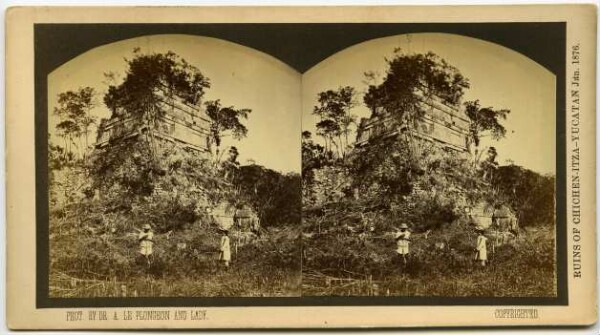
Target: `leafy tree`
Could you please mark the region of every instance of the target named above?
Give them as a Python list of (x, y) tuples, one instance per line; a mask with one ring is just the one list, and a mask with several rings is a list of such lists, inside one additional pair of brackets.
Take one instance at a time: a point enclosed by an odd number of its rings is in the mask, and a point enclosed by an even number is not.
[(239, 156), (239, 152), (236, 146), (231, 146), (229, 150), (229, 155), (227, 161), (237, 166), (239, 166), (239, 161), (238, 163), (237, 159)]
[[(382, 82), (370, 84), (363, 100), (366, 106), (371, 109), (373, 115), (392, 119), (392, 126), (401, 124), (412, 128), (425, 113), (424, 102), (432, 98), (441, 99), (445, 103), (458, 107), (464, 92), (469, 86), (469, 82), (457, 69), (433, 53), (421, 54), (403, 54), (397, 51), (393, 59), (387, 59), (388, 68)], [(428, 150), (412, 151), (414, 144), (411, 136), (392, 138), (386, 138), (386, 132), (376, 132), (370, 139), (370, 143), (368, 147), (354, 149), (347, 165), (354, 177), (352, 188), (358, 189), (360, 194), (374, 200), (378, 199), (388, 203), (411, 193), (416, 182), (425, 170), (424, 164)], [(318, 134), (327, 138), (325, 152), (329, 149), (327, 143), (337, 148), (335, 137), (339, 140), (352, 122), (342, 123), (342, 116), (348, 115), (354, 103), (351, 98), (354, 93), (353, 88), (347, 87), (332, 91), (321, 92), (319, 96), (319, 105), (315, 107), (313, 114), (320, 116), (321, 120), (317, 125)], [(310, 162), (310, 142), (306, 141), (305, 149), (307, 154), (303, 163)]]
[(305, 131), (307, 130), (303, 131), (302, 130), (301, 137), (302, 141), (303, 141), (307, 140), (305, 141), (311, 140), (312, 136), (312, 133), (309, 131)]
[[(58, 95), (58, 105), (54, 107), (54, 114), (58, 116), (61, 121), (57, 125), (58, 135), (63, 138), (67, 152), (73, 153), (73, 145), (80, 150), (82, 157), (85, 157), (89, 146), (89, 140), (90, 128), (96, 121), (96, 117), (91, 114), (91, 110), (96, 106), (94, 89), (90, 87), (83, 87), (75, 91), (69, 90)], [(75, 140), (79, 141), (79, 145), (75, 144)], [(83, 145), (82, 140), (84, 140), (85, 146)]]
[(58, 145), (54, 145), (51, 143), (49, 143), (48, 158), (48, 164), (50, 172), (60, 170), (64, 167), (69, 165), (69, 161), (70, 161), (69, 157), (66, 157), (65, 150), (64, 148)]
[(299, 224), (300, 220), (301, 196), (301, 179), (299, 175), (294, 173), (282, 174), (278, 172), (259, 165), (254, 164), (240, 167), (233, 184), (240, 189), (240, 193), (242, 197), (241, 202), (250, 203), (252, 207), (256, 210), (264, 226)]
[[(124, 139), (124, 143), (113, 143), (108, 150), (99, 151), (91, 164), (95, 182), (94, 187), (102, 190), (102, 194), (125, 208), (147, 204), (149, 197), (155, 197), (165, 192), (174, 199), (170, 209), (185, 211), (188, 222), (193, 218), (196, 204), (205, 202), (216, 203), (229, 196), (232, 191), (223, 180), (223, 176), (218, 174), (214, 166), (196, 152), (189, 152), (177, 146), (166, 143), (157, 146), (152, 132), (148, 132), (145, 138)], [(127, 68), (124, 78), (119, 84), (110, 85), (103, 101), (113, 114), (113, 118), (133, 116), (134, 124), (127, 124), (128, 128), (146, 125), (152, 130), (156, 123), (176, 101), (193, 107), (199, 114), (203, 107), (203, 99), (205, 92), (210, 86), (210, 81), (200, 70), (173, 52), (142, 54), (137, 48), (132, 59), (126, 60)], [(210, 112), (227, 126), (231, 126), (230, 113), (208, 108)], [(113, 78), (117, 77), (113, 74), (109, 74)]]
[(323, 146), (313, 141), (311, 132), (307, 131), (302, 131), (302, 144), (301, 148), (302, 168), (301, 172), (302, 180), (302, 196), (305, 197), (305, 203), (307, 203), (309, 197), (313, 194), (314, 178), (314, 170), (317, 170), (332, 164), (333, 160), (332, 154), (330, 151), (326, 151)]
[(56, 125), (57, 135), (63, 139), (66, 150), (64, 152), (66, 157), (74, 157), (74, 153), (73, 146), (78, 147), (78, 146), (73, 139), (78, 138), (81, 133), (81, 128), (77, 123), (72, 120), (64, 120)]
[[(210, 87), (210, 82), (197, 67), (193, 66), (173, 52), (144, 54), (136, 47), (133, 59), (126, 59), (127, 69), (123, 81), (117, 85), (109, 85), (107, 92), (104, 96), (104, 103), (112, 111), (113, 117), (126, 116), (136, 116), (136, 122), (128, 126), (133, 128), (145, 123), (150, 130), (155, 127), (156, 121), (166, 113), (166, 108), (177, 100), (182, 101), (186, 104), (194, 106), (199, 113), (205, 90)], [(156, 159), (155, 155), (156, 147), (148, 153)], [(150, 132), (150, 140), (154, 147), (154, 135)], [(114, 80), (115, 74), (111, 73), (106, 75)]]
[(496, 110), (491, 107), (481, 107), (479, 100), (465, 102), (465, 112), (470, 121), (468, 138), (467, 139), (467, 149), (471, 151), (471, 144), (475, 144), (476, 151), (479, 146), (481, 138), (485, 136), (491, 136), (493, 139), (498, 140), (506, 136), (506, 129), (500, 122), (500, 120), (505, 120), (510, 112), (510, 110), (506, 109)]
[(328, 152), (333, 152), (333, 148), (334, 146), (339, 157), (339, 144), (334, 139), (341, 134), (341, 130), (338, 124), (334, 121), (330, 119), (325, 119), (320, 121), (316, 124), (317, 130), (317, 135), (323, 137), (325, 142), (325, 150)]
[(497, 155), (498, 155), (497, 151), (495, 147), (489, 147), (487, 153), (487, 155), (486, 159), (482, 161), (480, 165), (483, 172), (483, 180), (489, 180), (493, 178), (494, 171), (496, 171), (498, 167), (498, 163), (496, 160)]
[(141, 54), (137, 48), (134, 52), (134, 58), (130, 60), (125, 59), (128, 66), (123, 82), (118, 85), (110, 85), (104, 99), (106, 106), (112, 111), (113, 115), (120, 115), (126, 113), (133, 115), (145, 115), (148, 121), (153, 121), (164, 114), (163, 102), (170, 99), (178, 98), (191, 105), (199, 106), (206, 89), (210, 87), (210, 82), (197, 67), (190, 64), (179, 56), (172, 52), (162, 53)]
[(543, 175), (516, 165), (500, 166), (493, 177), (492, 184), (497, 191), (497, 202), (504, 202), (517, 211), (518, 217), (520, 222), (520, 226), (537, 225), (550, 225), (554, 224), (555, 203), (555, 176), (551, 175)]
[(224, 172), (225, 179), (229, 179), (232, 178), (239, 168), (240, 164), (237, 159), (239, 155), (239, 152), (236, 146), (231, 146), (228, 152), (228, 156), (226, 160), (222, 162), (222, 168)]
[(424, 113), (421, 103), (422, 99), (428, 99), (434, 96), (441, 98), (444, 102), (455, 106), (459, 104), (465, 89), (469, 88), (469, 81), (456, 69), (431, 51), (425, 54), (401, 54), (398, 48), (393, 59), (386, 59), (388, 66), (387, 72), (381, 84), (370, 84), (368, 90), (364, 97), (364, 103), (374, 114), (382, 110), (390, 114), (399, 122), (409, 121), (407, 125), (411, 125), (415, 120), (419, 120)]
[(240, 118), (246, 119), (251, 112), (251, 109), (236, 109), (232, 106), (226, 107), (221, 106), (220, 100), (214, 100), (205, 102), (206, 109), (206, 113), (209, 118), (209, 141), (216, 146), (215, 157), (217, 163), (220, 160), (219, 151), (221, 143), (223, 137), (230, 134), (237, 140), (247, 136), (248, 131), (245, 125), (240, 122)]
[(324, 137), (326, 145), (331, 142), (336, 148), (339, 156), (345, 157), (347, 148), (349, 144), (348, 137), (351, 125), (355, 123), (357, 117), (349, 112), (357, 105), (355, 97), (356, 93), (353, 87), (347, 86), (345, 87), (340, 87), (336, 90), (327, 90), (318, 94), (318, 105), (314, 107), (313, 114), (320, 117), (320, 121), (316, 125), (320, 136)]
[(68, 178), (79, 170), (75, 168), (78, 162), (74, 160), (73, 154), (66, 151), (62, 146), (52, 144), (49, 140), (48, 145), (48, 168), (49, 200), (53, 207), (59, 204), (59, 199), (68, 200), (71, 193), (72, 189), (75, 184), (75, 178)]
[(317, 169), (327, 165), (331, 157), (328, 156), (325, 148), (321, 145), (313, 141), (311, 132), (307, 131), (302, 131), (302, 145), (301, 149), (302, 161), (302, 178), (309, 178), (309, 174), (313, 169)]

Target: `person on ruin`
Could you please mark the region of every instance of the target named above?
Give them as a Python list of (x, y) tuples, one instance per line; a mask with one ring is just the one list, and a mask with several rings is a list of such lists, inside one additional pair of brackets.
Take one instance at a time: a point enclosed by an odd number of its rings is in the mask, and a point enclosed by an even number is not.
[(403, 223), (399, 228), (401, 228), (395, 233), (394, 237), (396, 242), (397, 248), (397, 253), (402, 256), (404, 264), (408, 263), (407, 262), (407, 256), (409, 252), (410, 237), (411, 233), (407, 224)]
[(231, 258), (230, 239), (228, 235), (228, 230), (224, 229), (223, 231), (222, 229), (222, 236), (220, 242), (220, 259), (225, 267), (225, 268), (229, 268), (229, 263), (230, 265)]
[(154, 234), (150, 225), (151, 224), (145, 224), (139, 234), (138, 239), (140, 248), (139, 253), (145, 256), (149, 266), (150, 264), (150, 257), (153, 252), (153, 242)]
[(484, 235), (484, 231), (485, 230), (481, 229), (478, 231), (478, 235), (476, 243), (477, 259), (477, 260), (481, 262), (481, 266), (486, 266), (487, 258), (487, 242), (488, 238)]

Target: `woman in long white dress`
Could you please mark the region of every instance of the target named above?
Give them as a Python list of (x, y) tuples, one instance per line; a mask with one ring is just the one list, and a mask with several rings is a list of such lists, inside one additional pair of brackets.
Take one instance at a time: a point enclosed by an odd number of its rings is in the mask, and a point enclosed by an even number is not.
[(220, 242), (220, 259), (223, 263), (226, 268), (228, 268), (231, 260), (231, 254), (230, 241), (227, 230), (222, 230), (222, 236)]
[(486, 266), (487, 258), (487, 237), (485, 237), (484, 232), (483, 230), (479, 230), (479, 234), (477, 238), (477, 243), (476, 247), (477, 253), (477, 260), (481, 262), (481, 266)]

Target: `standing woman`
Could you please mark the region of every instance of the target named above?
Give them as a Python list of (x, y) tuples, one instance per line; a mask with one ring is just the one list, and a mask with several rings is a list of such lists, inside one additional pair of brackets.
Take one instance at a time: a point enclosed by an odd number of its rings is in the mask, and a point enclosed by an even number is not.
[(477, 243), (476, 247), (477, 253), (477, 260), (481, 261), (481, 266), (486, 266), (487, 258), (487, 247), (486, 243), (488, 239), (484, 234), (484, 230), (480, 228), (479, 233), (477, 239)]
[(222, 231), (222, 236), (220, 242), (220, 259), (223, 263), (225, 267), (225, 268), (229, 268), (229, 265), (231, 258), (230, 239), (228, 235), (228, 230), (224, 229)]
[(396, 232), (395, 237), (396, 242), (397, 246), (397, 253), (402, 256), (404, 265), (408, 264), (407, 263), (407, 258), (406, 258), (409, 253), (410, 237), (411, 233), (406, 222), (400, 225), (400, 230)]

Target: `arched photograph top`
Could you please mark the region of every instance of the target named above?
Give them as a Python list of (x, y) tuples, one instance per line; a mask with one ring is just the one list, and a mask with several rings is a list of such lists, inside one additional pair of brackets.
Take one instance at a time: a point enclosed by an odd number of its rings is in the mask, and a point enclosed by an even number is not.
[(66, 62), (48, 75), (49, 243), (50, 249), (49, 296), (54, 298), (89, 297), (210, 297), (299, 296), (300, 265), (292, 261), (299, 255), (300, 197), (300, 143), (295, 135), (300, 133), (299, 105), (300, 75), (294, 70), (272, 57), (250, 48), (219, 39), (187, 35), (150, 35), (99, 46)]
[(121, 7), (117, 8), (15, 7), (7, 12), (6, 99), (7, 317), (13, 329), (302, 328), (581, 325), (596, 321), (595, 158), (596, 8), (588, 5), (501, 6), (245, 7)]
[(303, 294), (310, 295), (434, 297), (557, 297), (555, 199), (556, 173), (556, 75), (522, 54), (495, 43), (455, 34), (417, 33), (381, 38), (354, 45), (329, 57), (313, 67), (303, 75), (303, 225), (304, 241)]

